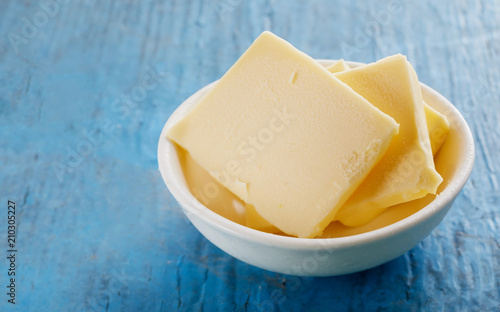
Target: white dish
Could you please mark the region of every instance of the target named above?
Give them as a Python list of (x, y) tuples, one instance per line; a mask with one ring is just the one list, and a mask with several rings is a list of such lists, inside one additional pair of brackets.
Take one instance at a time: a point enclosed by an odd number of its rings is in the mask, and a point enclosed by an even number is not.
[[(445, 180), (444, 187), (436, 198), (422, 209), (400, 221), (375, 230), (347, 237), (306, 239), (276, 235), (254, 230), (231, 221), (217, 214), (197, 201), (189, 190), (182, 171), (174, 144), (166, 138), (167, 129), (179, 120), (214, 86), (215, 82), (199, 90), (179, 106), (166, 123), (161, 134), (158, 147), (159, 170), (168, 188), (194, 226), (211, 242), (229, 254), (247, 263), (270, 271), (301, 276), (332, 276), (357, 272), (377, 266), (400, 256), (415, 246), (422, 240), (441, 222), (465, 184), (472, 170), (474, 159), (474, 141), (469, 128), (463, 117), (453, 105), (441, 95), (426, 85), (421, 84), (423, 98), (428, 104), (447, 116), (450, 123), (450, 134), (436, 158), (436, 166), (440, 167)], [(318, 60), (325, 66), (332, 64), (335, 60)], [(347, 62), (353, 68), (361, 63)]]

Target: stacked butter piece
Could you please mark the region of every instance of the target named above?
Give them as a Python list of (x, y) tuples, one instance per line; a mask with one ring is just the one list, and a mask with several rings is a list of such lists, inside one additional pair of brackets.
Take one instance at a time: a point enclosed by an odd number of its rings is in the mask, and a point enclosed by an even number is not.
[(442, 179), (434, 168), (433, 151), (439, 150), (439, 142), (430, 141), (429, 131), (448, 128), (445, 117), (425, 104), (422, 99), (419, 82), (413, 68), (402, 55), (391, 56), (374, 63), (351, 69), (345, 62), (340, 61), (326, 68), (282, 39), (269, 32), (264, 32), (195, 107), (181, 120), (168, 130), (168, 138), (187, 151), (195, 162), (221, 184), (246, 204), (246, 225), (255, 229), (281, 232), (298, 237), (310, 238), (320, 235), (326, 226), (336, 219), (348, 226), (358, 226), (370, 221), (388, 207), (435, 193)]

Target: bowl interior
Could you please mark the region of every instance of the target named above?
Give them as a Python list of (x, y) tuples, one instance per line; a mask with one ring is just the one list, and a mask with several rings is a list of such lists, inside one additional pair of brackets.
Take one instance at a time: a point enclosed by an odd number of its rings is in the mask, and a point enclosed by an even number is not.
[[(303, 239), (267, 233), (251, 229), (243, 225), (245, 221), (244, 203), (213, 179), (191, 159), (189, 155), (166, 138), (166, 130), (187, 114), (192, 107), (201, 99), (216, 82), (214, 82), (195, 93), (178, 107), (166, 123), (160, 137), (158, 149), (159, 168), (164, 181), (187, 215), (195, 214), (222, 230), (232, 234), (261, 241), (267, 244), (290, 244), (300, 246), (311, 245), (317, 240), (334, 244), (351, 244), (386, 236), (397, 231), (401, 231), (430, 217), (455, 198), (462, 188), (471, 172), (474, 156), (473, 139), (465, 120), (452, 104), (434, 90), (421, 83), (423, 99), (431, 106), (446, 116), (450, 124), (450, 132), (445, 142), (435, 158), (436, 169), (443, 176), (443, 181), (438, 190), (438, 195), (429, 195), (421, 199), (391, 207), (372, 221), (363, 226), (352, 228), (346, 227), (338, 222), (333, 222), (325, 231), (321, 237), (313, 239)], [(334, 60), (318, 60), (325, 66), (332, 64)], [(353, 68), (361, 63), (347, 62)]]

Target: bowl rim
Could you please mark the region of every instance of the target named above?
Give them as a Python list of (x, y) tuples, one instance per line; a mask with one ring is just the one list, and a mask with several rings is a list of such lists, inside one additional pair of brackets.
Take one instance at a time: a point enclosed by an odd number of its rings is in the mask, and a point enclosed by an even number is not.
[[(173, 158), (177, 157), (173, 143), (166, 138), (166, 131), (171, 127), (176, 116), (187, 111), (186, 106), (191, 107), (195, 98), (212, 88), (218, 80), (216, 80), (197, 91), (176, 108), (163, 127), (158, 144), (158, 158), (159, 170), (164, 181), (171, 193), (181, 206), (183, 211), (188, 217), (191, 212), (225, 233), (238, 237), (244, 240), (256, 242), (268, 246), (306, 250), (321, 248), (341, 248), (360, 245), (383, 239), (402, 232), (427, 220), (435, 215), (458, 195), (467, 181), (472, 171), (475, 155), (474, 140), (469, 127), (464, 118), (451, 102), (435, 90), (420, 82), (421, 88), (442, 103), (455, 118), (462, 141), (465, 147), (463, 161), (457, 164), (456, 176), (431, 203), (406, 218), (381, 228), (366, 232), (349, 236), (332, 238), (303, 238), (284, 236), (268, 233), (253, 229), (229, 220), (206, 207), (198, 201), (195, 198), (187, 188), (183, 186), (179, 179), (173, 172)], [(318, 62), (325, 66), (332, 64), (338, 60), (317, 59)], [(355, 67), (365, 64), (360, 62), (346, 61), (349, 66)]]

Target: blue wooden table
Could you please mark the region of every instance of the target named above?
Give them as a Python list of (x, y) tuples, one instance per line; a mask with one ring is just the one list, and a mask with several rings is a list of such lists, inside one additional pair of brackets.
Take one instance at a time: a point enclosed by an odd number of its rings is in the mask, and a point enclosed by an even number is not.
[[(500, 311), (500, 2), (484, 0), (470, 1), (292, 1), (278, 0), (136, 1), (60, 0), (4, 1), (0, 4), (0, 198), (0, 311), (382, 311)], [(201, 236), (185, 217), (166, 188), (157, 169), (156, 148), (160, 132), (169, 115), (187, 96), (220, 77), (263, 30), (271, 30), (313, 57), (370, 62), (395, 53), (406, 54), (418, 72), (420, 80), (442, 93), (461, 111), (471, 127), (476, 143), (476, 163), (471, 177), (446, 219), (430, 236), (405, 255), (379, 267), (357, 274), (327, 278), (301, 278), (273, 273), (247, 265), (225, 254)], [(8, 200), (16, 204), (15, 282), (16, 304), (8, 303), (10, 258), (7, 237)]]

